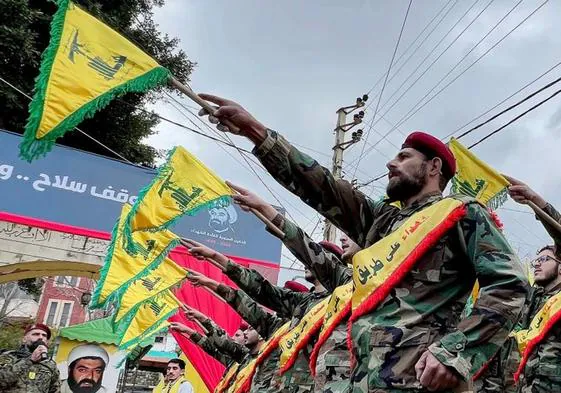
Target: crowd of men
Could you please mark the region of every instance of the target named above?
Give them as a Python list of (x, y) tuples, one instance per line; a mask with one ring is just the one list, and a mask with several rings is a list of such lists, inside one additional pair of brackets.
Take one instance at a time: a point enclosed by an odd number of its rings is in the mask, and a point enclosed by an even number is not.
[[(368, 393), (429, 392), (515, 392), (532, 393), (561, 391), (561, 358), (558, 326), (549, 326), (525, 359), (522, 369), (518, 370), (521, 358), (517, 348), (516, 333), (528, 330), (534, 318), (561, 289), (561, 233), (546, 221), (541, 221), (555, 243), (541, 249), (533, 262), (535, 285), (531, 288), (527, 270), (508, 243), (494, 214), (473, 198), (461, 195), (443, 196), (443, 192), (457, 170), (454, 156), (445, 144), (427, 133), (415, 132), (408, 136), (394, 159), (387, 163), (388, 173), (387, 199), (372, 201), (346, 181), (335, 179), (329, 171), (292, 145), (278, 133), (265, 127), (237, 103), (216, 96), (201, 95), (218, 106), (208, 118), (219, 130), (245, 136), (255, 144), (254, 154), (277, 181), (342, 230), (341, 247), (325, 242), (315, 243), (303, 230), (249, 191), (230, 184), (237, 193), (233, 198), (245, 210), (257, 210), (284, 233), (282, 242), (306, 268), (306, 279), (313, 285), (311, 290), (301, 290), (290, 282), (284, 288), (273, 285), (257, 272), (238, 265), (220, 253), (190, 240), (183, 241), (192, 254), (217, 264), (238, 287), (233, 288), (195, 273), (189, 278), (193, 284), (207, 287), (225, 299), (247, 322), (231, 338), (208, 317), (193, 309), (187, 309), (186, 315), (204, 326), (205, 335), (176, 323), (172, 328), (183, 333), (226, 366), (226, 371), (217, 391), (274, 392), (347, 392)], [(561, 215), (540, 196), (520, 181), (510, 178), (509, 196), (519, 203), (532, 202), (560, 223)], [(423, 221), (431, 222), (426, 233), (412, 234)], [(385, 262), (380, 253), (385, 243), (392, 245)], [(314, 327), (319, 312), (323, 316), (321, 328)], [(478, 293), (472, 290), (477, 281)]]
[[(341, 247), (329, 242), (314, 242), (307, 233), (253, 193), (231, 183), (234, 201), (244, 209), (257, 211), (271, 223), (267, 229), (281, 238), (282, 242), (306, 268), (306, 280), (312, 284), (311, 290), (292, 280), (282, 287), (272, 284), (257, 272), (238, 265), (222, 254), (192, 240), (182, 240), (193, 256), (217, 265), (236, 284), (236, 288), (215, 281), (199, 273), (191, 273), (188, 278), (194, 285), (204, 286), (225, 300), (245, 321), (232, 337), (203, 313), (186, 306), (183, 312), (202, 327), (203, 334), (177, 322), (170, 328), (182, 333), (227, 367), (216, 391), (237, 393), (260, 392), (310, 393), (315, 392), (394, 393), (419, 392), (519, 392), (524, 393), (561, 392), (561, 324), (552, 319), (534, 341), (523, 361), (518, 349), (517, 333), (530, 331), (536, 317), (542, 314), (561, 289), (561, 233), (545, 220), (541, 221), (554, 242), (540, 250), (532, 264), (536, 284), (531, 288), (526, 268), (509, 245), (494, 215), (475, 199), (461, 195), (443, 196), (443, 192), (457, 170), (454, 156), (445, 144), (427, 133), (415, 132), (408, 136), (394, 159), (388, 162), (387, 198), (374, 202), (346, 181), (335, 179), (329, 171), (290, 144), (282, 135), (265, 127), (237, 103), (210, 95), (200, 96), (218, 106), (209, 119), (219, 130), (245, 136), (255, 144), (254, 154), (277, 181), (342, 230)], [(26, 373), (47, 384), (59, 378), (53, 363), (41, 357), (47, 346), (28, 335), (24, 339), (25, 358), (13, 352), (11, 366), (0, 367), (0, 391), (12, 391), (9, 386)], [(518, 180), (510, 178), (509, 195), (518, 203), (532, 202), (561, 224), (561, 215), (538, 194)], [(158, 391), (180, 392), (182, 363), (172, 363)]]

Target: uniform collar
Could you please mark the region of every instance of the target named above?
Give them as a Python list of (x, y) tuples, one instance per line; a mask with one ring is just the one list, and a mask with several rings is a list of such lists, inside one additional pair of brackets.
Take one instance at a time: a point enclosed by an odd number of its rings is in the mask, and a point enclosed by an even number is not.
[(421, 196), (417, 199), (408, 207), (403, 209), (404, 211), (411, 210), (416, 210), (420, 207), (423, 207), (427, 205), (432, 204), (437, 201), (442, 199), (442, 193), (439, 191), (435, 191), (437, 192), (432, 192), (425, 194)]

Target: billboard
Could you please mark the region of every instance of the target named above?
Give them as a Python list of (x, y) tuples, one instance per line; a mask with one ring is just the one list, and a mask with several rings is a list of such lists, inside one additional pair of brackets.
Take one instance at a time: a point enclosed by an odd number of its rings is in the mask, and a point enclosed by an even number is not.
[[(28, 163), (18, 158), (20, 136), (0, 129), (0, 192), (2, 196), (1, 209), (9, 213), (95, 230), (110, 232), (119, 216), (122, 204), (126, 202), (134, 203), (140, 190), (151, 182), (156, 173), (153, 169), (133, 165), (66, 147), (57, 146), (44, 158)], [(244, 212), (235, 204), (227, 207), (205, 210), (195, 216), (182, 218), (172, 230), (180, 236), (193, 239), (227, 254), (279, 264), (281, 255), (281, 242), (264, 230), (264, 224), (252, 214)]]

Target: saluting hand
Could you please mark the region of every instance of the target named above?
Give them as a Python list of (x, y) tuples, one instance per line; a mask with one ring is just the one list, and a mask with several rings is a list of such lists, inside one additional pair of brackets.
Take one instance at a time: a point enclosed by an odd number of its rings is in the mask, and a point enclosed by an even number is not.
[(260, 212), (267, 218), (271, 220), (278, 214), (277, 210), (272, 206), (255, 194), (244, 188), (240, 186), (234, 184), (226, 180), (226, 184), (235, 191), (237, 192), (232, 195), (234, 202), (240, 206), (242, 210), (246, 211), (250, 211), (252, 209), (258, 210)]
[(170, 325), (170, 329), (174, 330), (180, 333), (183, 333), (189, 336), (197, 332), (194, 330), (190, 328), (185, 325), (178, 322), (171, 322)]
[(180, 243), (187, 248), (191, 255), (200, 260), (210, 259), (214, 261), (220, 263), (221, 267), (225, 267), (229, 259), (224, 255), (200, 243), (190, 239), (180, 239)]

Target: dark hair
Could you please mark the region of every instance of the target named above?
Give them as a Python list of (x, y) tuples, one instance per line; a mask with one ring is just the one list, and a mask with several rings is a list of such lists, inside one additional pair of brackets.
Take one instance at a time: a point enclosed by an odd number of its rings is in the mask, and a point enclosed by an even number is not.
[(180, 369), (185, 370), (185, 366), (186, 366), (185, 362), (182, 359), (176, 358), (172, 359), (168, 362), (168, 366), (171, 363), (177, 364), (178, 365)]
[(554, 245), (547, 245), (538, 250), (537, 254), (539, 254), (542, 252), (547, 250), (552, 252), (556, 257), (561, 257), (560, 253), (556, 246)]
[(441, 191), (444, 191), (449, 181), (445, 176), (441, 174), (439, 178), (439, 187)]
[[(442, 172), (439, 176), (439, 187), (442, 192), (444, 191), (450, 179), (445, 176)], [(442, 158), (433, 154), (429, 154), (430, 152), (419, 151), (425, 156), (425, 163), (435, 158), (439, 158), (440, 159), (443, 166), (444, 166), (444, 162)]]

